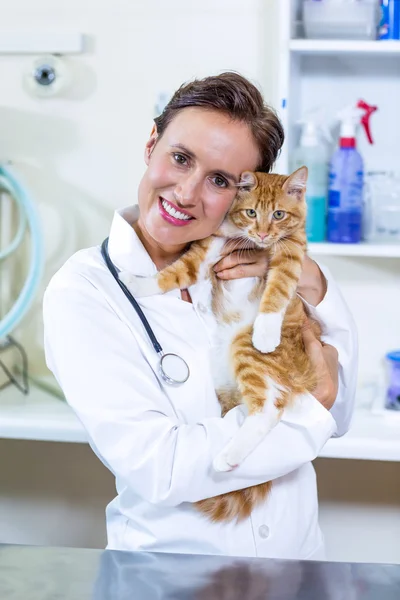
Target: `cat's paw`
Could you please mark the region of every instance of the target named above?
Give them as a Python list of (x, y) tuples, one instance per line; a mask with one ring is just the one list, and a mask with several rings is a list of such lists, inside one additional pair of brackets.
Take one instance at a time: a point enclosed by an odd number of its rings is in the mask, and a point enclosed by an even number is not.
[(134, 297), (142, 297), (155, 295), (161, 293), (156, 277), (140, 277), (133, 274), (127, 271), (121, 271), (119, 274), (119, 278), (122, 283), (124, 283), (127, 288)]
[(228, 444), (215, 458), (213, 461), (213, 467), (215, 471), (220, 472), (227, 472), (231, 471), (236, 468), (239, 464), (232, 463), (230, 455), (231, 454), (230, 449), (230, 445)]
[(279, 313), (267, 313), (259, 314), (256, 319), (253, 328), (252, 343), (256, 349), (263, 353), (269, 353), (274, 351), (279, 345), (281, 341), (281, 332), (283, 319), (283, 315), (280, 311)]

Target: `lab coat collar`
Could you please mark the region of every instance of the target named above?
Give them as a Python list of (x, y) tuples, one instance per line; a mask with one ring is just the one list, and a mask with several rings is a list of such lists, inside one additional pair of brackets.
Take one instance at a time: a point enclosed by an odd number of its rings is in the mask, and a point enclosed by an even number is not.
[(139, 208), (136, 204), (115, 211), (109, 235), (109, 252), (111, 260), (119, 270), (125, 270), (135, 275), (144, 276), (154, 275), (157, 271), (156, 267), (138, 237), (132, 225), (139, 219)]

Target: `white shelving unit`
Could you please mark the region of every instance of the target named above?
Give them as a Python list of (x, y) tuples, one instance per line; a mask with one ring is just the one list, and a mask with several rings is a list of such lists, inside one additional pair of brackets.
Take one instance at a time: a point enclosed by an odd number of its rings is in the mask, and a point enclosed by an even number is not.
[[(338, 125), (337, 115), (341, 109), (363, 99), (379, 108), (371, 117), (371, 128), (374, 145), (368, 144), (363, 128), (359, 128), (357, 146), (363, 157), (366, 171), (393, 171), (400, 175), (400, 122), (398, 116), (398, 100), (400, 96), (400, 41), (304, 39), (302, 29), (302, 0), (275, 0), (278, 19), (273, 32), (276, 63), (274, 67), (274, 87), (268, 98), (277, 109), (285, 130), (285, 142), (275, 170), (280, 173), (290, 173), (292, 153), (299, 143), (300, 133), (299, 121), (312, 110), (322, 109), (333, 136), (331, 152), (337, 147)], [(358, 327), (360, 343), (360, 383), (369, 385), (374, 379), (381, 378), (385, 352), (400, 347), (400, 244), (395, 240), (391, 244), (372, 243), (350, 244), (310, 243), (308, 249), (311, 256), (324, 262), (338, 282), (354, 316)]]
[(300, 118), (310, 109), (324, 107), (330, 125), (334, 127), (338, 112), (344, 107), (352, 104), (361, 98), (378, 106), (378, 110), (372, 117), (371, 125), (375, 144), (370, 146), (361, 132), (358, 143), (367, 167), (398, 171), (398, 139), (400, 132), (397, 116), (397, 107), (400, 94), (400, 41), (324, 40), (301, 38), (301, 0), (279, 0), (277, 4), (279, 28), (276, 41), (278, 65), (276, 70), (273, 104), (277, 107), (285, 129), (287, 139), (277, 166), (277, 172), (287, 172), (290, 165), (290, 155), (299, 141), (300, 129), (297, 125)]
[(359, 244), (344, 244), (322, 243), (308, 243), (308, 250), (311, 255), (345, 256), (354, 257), (370, 257), (393, 258), (400, 258), (400, 244), (373, 244), (364, 242)]
[(400, 56), (400, 41), (390, 41), (388, 40), (383, 42), (371, 41), (339, 40), (325, 40), (303, 39), (291, 39), (289, 42), (289, 49), (292, 54), (305, 55), (309, 54), (316, 55), (332, 55), (337, 56), (341, 54), (346, 56), (353, 55), (385, 56), (392, 55)]
[[(0, 438), (61, 442), (86, 443), (87, 439), (83, 427), (66, 403), (46, 393), (33, 388), (28, 396), (24, 396), (13, 387), (9, 387), (0, 395)], [(384, 415), (377, 416), (366, 410), (360, 410), (355, 413), (353, 425), (350, 432), (341, 438), (331, 438), (320, 453), (321, 457), (348, 459), (400, 461), (400, 419), (394, 420)]]
[[(300, 131), (299, 121), (309, 111), (322, 108), (334, 138), (331, 148), (332, 154), (337, 144), (338, 129), (337, 114), (342, 108), (355, 103), (361, 98), (378, 107), (371, 120), (371, 127), (374, 144), (369, 145), (362, 129), (359, 130), (357, 145), (364, 159), (365, 170), (393, 171), (400, 174), (400, 122), (398, 118), (398, 104), (400, 96), (400, 41), (372, 41), (305, 39), (302, 32), (301, 13), (302, 0), (277, 0), (275, 4), (278, 16), (274, 42), (275, 54), (277, 63), (274, 67), (274, 87), (271, 102), (276, 106), (285, 129), (285, 143), (276, 167), (277, 172), (290, 173), (292, 152), (299, 143)], [(308, 248), (310, 255), (328, 266), (342, 289), (358, 326), (360, 346), (360, 383), (367, 386), (381, 378), (385, 352), (400, 347), (400, 243), (382, 244), (367, 243), (353, 244), (310, 243)], [(342, 438), (331, 440), (323, 450), (323, 455), (339, 458), (382, 459), (390, 455), (399, 461), (398, 447), (399, 419), (389, 413), (387, 417), (371, 412), (358, 410), (350, 433)]]

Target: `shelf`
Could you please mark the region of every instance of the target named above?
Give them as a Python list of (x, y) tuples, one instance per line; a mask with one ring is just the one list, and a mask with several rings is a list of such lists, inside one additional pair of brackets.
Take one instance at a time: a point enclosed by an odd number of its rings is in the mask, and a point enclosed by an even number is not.
[[(10, 387), (0, 393), (0, 438), (44, 441), (86, 443), (87, 439), (82, 426), (66, 403), (46, 393), (32, 388), (31, 393), (26, 398), (14, 388)], [(330, 439), (318, 456), (331, 458), (369, 460), (400, 461), (400, 419), (397, 415), (385, 414), (376, 415), (366, 410), (358, 410), (355, 414), (351, 430), (344, 437)]]
[(76, 32), (20, 31), (2, 31), (0, 38), (0, 54), (77, 54), (83, 52), (84, 48), (84, 35)]
[(308, 243), (308, 250), (309, 254), (316, 255), (346, 256), (367, 257), (400, 258), (400, 244), (375, 244), (364, 242), (357, 244), (341, 244), (323, 243)]
[(397, 414), (390, 414), (378, 415), (366, 410), (359, 410), (355, 412), (352, 424), (350, 430), (346, 435), (339, 438), (331, 438), (320, 453), (319, 457), (342, 459), (370, 460), (400, 462), (400, 421)]
[(329, 54), (333, 55), (340, 54), (348, 54), (371, 55), (379, 56), (380, 55), (396, 55), (400, 54), (400, 41), (396, 41), (388, 40), (384, 41), (344, 40), (328, 40), (306, 39), (292, 39), (289, 44), (289, 48), (292, 53), (303, 54)]
[(69, 407), (64, 401), (37, 389), (32, 386), (29, 395), (25, 396), (14, 387), (10, 386), (0, 392), (0, 438), (60, 442), (86, 442), (86, 435), (82, 426)]

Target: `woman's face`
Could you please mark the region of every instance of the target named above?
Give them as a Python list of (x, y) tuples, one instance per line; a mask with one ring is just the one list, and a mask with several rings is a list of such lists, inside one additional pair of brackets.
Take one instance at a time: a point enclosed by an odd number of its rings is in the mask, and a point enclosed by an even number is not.
[(255, 170), (260, 161), (259, 150), (246, 123), (233, 120), (220, 112), (194, 107), (190, 107), (181, 110), (170, 123), (160, 139), (155, 129), (146, 145), (145, 160), (148, 167), (139, 185), (139, 198), (140, 218), (138, 223), (142, 236), (153, 245), (168, 251), (178, 251), (192, 241), (204, 238), (217, 231), (236, 194), (241, 172)]

